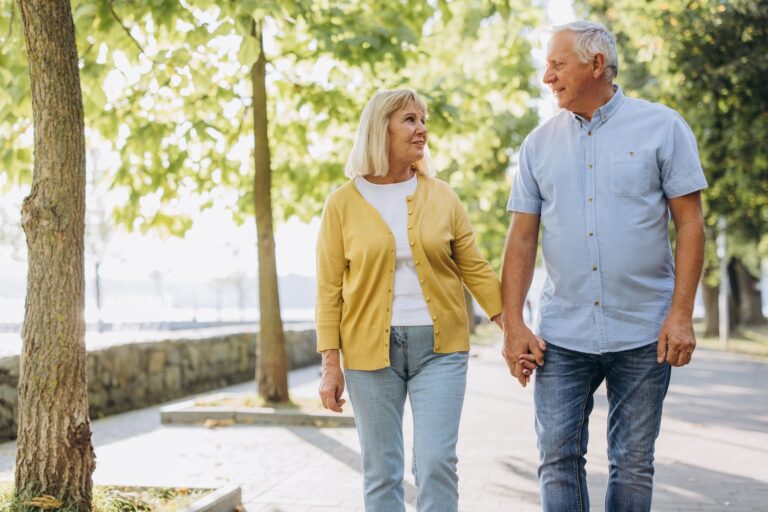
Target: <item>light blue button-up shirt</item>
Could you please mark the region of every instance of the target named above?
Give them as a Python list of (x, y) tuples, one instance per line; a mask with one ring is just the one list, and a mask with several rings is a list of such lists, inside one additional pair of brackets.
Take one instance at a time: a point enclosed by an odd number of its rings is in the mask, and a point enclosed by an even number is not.
[(681, 116), (664, 106), (624, 96), (615, 85), (615, 93), (611, 100), (596, 111), (590, 121), (564, 110), (530, 134), (522, 145), (517, 172), (508, 204), (508, 211), (541, 215), (543, 261), (547, 276), (541, 293), (538, 317), (538, 333), (549, 343), (572, 350), (595, 354), (633, 349), (655, 341), (670, 306), (674, 284), (674, 263), (669, 241), (668, 200), (706, 188), (694, 136)]

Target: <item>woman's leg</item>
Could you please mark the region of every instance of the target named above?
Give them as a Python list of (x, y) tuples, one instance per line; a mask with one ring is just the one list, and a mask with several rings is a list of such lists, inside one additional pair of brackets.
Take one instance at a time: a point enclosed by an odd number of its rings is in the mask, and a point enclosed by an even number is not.
[(393, 330), (390, 340), (390, 367), (374, 371), (349, 370), (345, 371), (347, 386), (355, 416), (362, 454), (365, 506), (366, 512), (404, 512), (403, 476), (404, 468), (403, 436), (402, 421), (406, 392), (404, 369), (405, 357), (403, 344)]
[(465, 391), (468, 353), (462, 352), (447, 354), (438, 354), (433, 351), (433, 333), (431, 327), (408, 327), (408, 389), (414, 420), (414, 446), (413, 469), (418, 491), (418, 512), (454, 512), (458, 510), (458, 483), (456, 446), (460, 419)]

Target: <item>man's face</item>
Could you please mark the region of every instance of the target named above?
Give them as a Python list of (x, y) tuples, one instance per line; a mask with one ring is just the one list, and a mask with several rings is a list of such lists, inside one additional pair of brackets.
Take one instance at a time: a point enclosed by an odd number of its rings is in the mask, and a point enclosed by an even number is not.
[(556, 98), (559, 107), (578, 114), (586, 114), (588, 118), (593, 112), (590, 108), (595, 102), (595, 91), (599, 78), (595, 77), (593, 71), (593, 62), (582, 63), (574, 48), (575, 33), (568, 31), (557, 33), (548, 44), (547, 65), (542, 81), (549, 86)]

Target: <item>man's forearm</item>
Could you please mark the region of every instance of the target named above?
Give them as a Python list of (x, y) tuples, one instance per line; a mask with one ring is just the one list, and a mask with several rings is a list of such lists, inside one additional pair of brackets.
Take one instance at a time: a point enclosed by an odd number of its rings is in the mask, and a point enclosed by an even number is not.
[(702, 222), (688, 222), (677, 230), (675, 257), (675, 281), (674, 290), (670, 313), (683, 315), (688, 317), (692, 316), (695, 297), (703, 266), (705, 238)]
[(537, 240), (519, 240), (511, 232), (506, 243), (502, 273), (502, 294), (505, 325), (513, 325), (523, 323), (523, 310), (527, 294), (531, 284), (535, 263), (537, 247)]

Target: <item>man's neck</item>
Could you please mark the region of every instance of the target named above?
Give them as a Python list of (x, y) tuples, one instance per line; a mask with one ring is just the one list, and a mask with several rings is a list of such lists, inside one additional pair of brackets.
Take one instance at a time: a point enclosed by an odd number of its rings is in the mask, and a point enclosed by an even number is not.
[(612, 83), (608, 83), (607, 85), (599, 88), (593, 98), (592, 104), (587, 107), (588, 112), (573, 112), (588, 121), (591, 121), (594, 114), (597, 110), (609, 102), (613, 97), (615, 93), (614, 87)]

